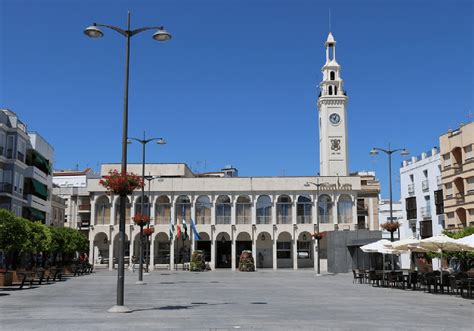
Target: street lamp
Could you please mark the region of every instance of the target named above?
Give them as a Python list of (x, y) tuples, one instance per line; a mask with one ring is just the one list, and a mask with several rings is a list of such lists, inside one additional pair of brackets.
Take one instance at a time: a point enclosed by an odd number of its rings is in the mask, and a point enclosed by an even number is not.
[[(147, 144), (155, 140), (157, 144), (162, 145), (166, 144), (166, 141), (162, 138), (157, 138), (145, 139), (145, 130), (143, 133), (143, 139), (134, 138), (132, 137), (127, 140), (127, 143), (131, 144), (133, 140), (142, 144), (142, 178), (143, 182), (146, 179), (145, 174), (145, 166), (146, 158), (145, 160), (146, 144)], [(140, 222), (140, 235), (139, 258), (139, 278), (136, 284), (139, 285), (144, 285), (143, 278), (143, 230), (144, 222)], [(145, 216), (144, 207), (144, 201), (145, 197), (144, 188), (144, 184), (141, 189), (141, 214)], [(147, 216), (150, 217), (150, 215)]]
[[(409, 154), (408, 150), (404, 148), (402, 149), (396, 149), (394, 150), (390, 149), (390, 145), (389, 143), (388, 149), (376, 148), (372, 148), (372, 149), (369, 154), (372, 156), (377, 156), (379, 151), (386, 153), (388, 155), (389, 165), (389, 181), (390, 203), (390, 222), (393, 223), (393, 219), (392, 192), (392, 175), (391, 166), (392, 154), (400, 151), (400, 155), (404, 156), (409, 155)], [(394, 239), (393, 231), (391, 231), (391, 243), (392, 241), (393, 243)]]
[[(154, 39), (160, 41), (166, 41), (171, 39), (171, 35), (161, 26), (146, 27), (133, 30), (130, 29), (130, 12), (128, 12), (127, 26), (126, 30), (113, 26), (95, 23), (84, 30), (84, 33), (89, 37), (94, 39), (103, 37), (104, 34), (99, 27), (103, 27), (108, 28), (117, 32), (126, 38), (126, 55), (125, 74), (124, 97), (123, 123), (122, 140), (122, 156), (121, 169), (122, 175), (126, 175), (127, 167), (127, 148), (128, 126), (128, 98), (129, 76), (130, 44), (130, 38), (144, 31), (154, 29), (158, 30), (153, 36)], [(124, 305), (124, 266), (125, 244), (125, 225), (126, 203), (126, 193), (120, 194), (120, 211), (118, 242), (118, 267), (117, 290), (117, 304), (108, 310), (110, 312), (130, 312), (131, 310)]]
[[(318, 208), (319, 206), (319, 191), (321, 186), (325, 186), (329, 183), (319, 183), (319, 178), (318, 178), (316, 183), (312, 182), (307, 182), (303, 185), (307, 187), (311, 185), (316, 186), (317, 191), (316, 198), (316, 202), (317, 202), (315, 207)], [(321, 276), (320, 267), (320, 240), (321, 238), (317, 237), (319, 238), (315, 238), (317, 241), (317, 275), (315, 276)], [(318, 211), (316, 221), (316, 231), (319, 235), (319, 210), (316, 211)]]

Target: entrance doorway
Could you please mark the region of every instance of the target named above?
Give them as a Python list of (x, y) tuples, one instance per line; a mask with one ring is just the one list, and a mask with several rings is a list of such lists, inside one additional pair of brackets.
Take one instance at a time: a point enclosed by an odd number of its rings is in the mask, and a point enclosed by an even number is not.
[(204, 260), (207, 262), (210, 262), (211, 258), (211, 241), (209, 240), (200, 240), (196, 242), (196, 249), (199, 250), (203, 251)]

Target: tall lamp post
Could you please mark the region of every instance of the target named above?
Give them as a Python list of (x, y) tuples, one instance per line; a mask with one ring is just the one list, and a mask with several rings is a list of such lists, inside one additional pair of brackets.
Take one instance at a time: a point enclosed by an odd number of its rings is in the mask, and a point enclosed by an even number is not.
[[(372, 148), (371, 152), (370, 150), (370, 156), (374, 156), (378, 155), (378, 151), (383, 152), (387, 154), (388, 155), (389, 165), (389, 190), (390, 198), (389, 196), (390, 202), (390, 222), (393, 223), (393, 218), (392, 185), (392, 172), (391, 168), (392, 160), (392, 154), (397, 153), (395, 152), (400, 152), (400, 155), (405, 156), (410, 154), (406, 148), (392, 150), (389, 143), (388, 149), (376, 148)], [(391, 243), (392, 241), (393, 243), (394, 239), (393, 231), (391, 231)], [(393, 268), (393, 263), (392, 266)]]
[[(145, 164), (146, 160), (145, 156), (146, 150), (146, 144), (151, 142), (156, 141), (157, 144), (162, 145), (166, 144), (166, 141), (162, 138), (154, 138), (146, 139), (145, 136), (145, 130), (143, 133), (143, 139), (134, 138), (132, 137), (128, 139), (127, 143), (132, 143), (132, 140), (142, 144), (142, 178), (143, 182), (146, 179), (145, 174)], [(143, 278), (143, 248), (144, 244), (143, 237), (143, 231), (144, 221), (139, 224), (140, 228), (140, 235), (139, 258), (139, 278), (136, 284), (139, 285), (144, 285)], [(144, 206), (144, 201), (145, 197), (144, 188), (144, 184), (141, 189), (141, 214), (145, 217)], [(150, 217), (150, 215), (147, 216)]]
[[(128, 126), (128, 98), (129, 76), (130, 44), (130, 38), (144, 31), (151, 30), (157, 30), (153, 35), (153, 39), (159, 41), (167, 41), (171, 39), (171, 34), (164, 30), (163, 26), (157, 26), (147, 27), (131, 30), (130, 27), (130, 12), (128, 12), (127, 27), (125, 30), (114, 26), (94, 23), (93, 25), (86, 28), (84, 32), (89, 38), (101, 38), (104, 34), (99, 27), (107, 28), (117, 32), (126, 38), (126, 52), (124, 98), (123, 120), (122, 143), (122, 154), (121, 171), (122, 175), (126, 175), (127, 167), (127, 148)], [(128, 307), (124, 306), (124, 266), (125, 244), (125, 224), (126, 202), (126, 196), (124, 193), (120, 195), (120, 207), (118, 251), (118, 265), (117, 294), (116, 305), (108, 310), (110, 312), (128, 312), (132, 311)]]
[[(306, 182), (304, 186), (308, 187), (311, 185), (316, 186), (317, 191), (316, 195), (316, 199), (317, 203), (315, 207), (318, 208), (319, 206), (319, 191), (321, 186), (325, 186), (329, 183), (319, 183), (319, 179), (318, 178), (316, 183), (312, 182)], [(315, 238), (317, 241), (317, 275), (315, 276), (321, 276), (320, 267), (320, 239), (322, 238)], [(316, 231), (319, 236), (320, 231), (319, 230), (319, 210), (316, 211), (318, 211), (316, 219)]]

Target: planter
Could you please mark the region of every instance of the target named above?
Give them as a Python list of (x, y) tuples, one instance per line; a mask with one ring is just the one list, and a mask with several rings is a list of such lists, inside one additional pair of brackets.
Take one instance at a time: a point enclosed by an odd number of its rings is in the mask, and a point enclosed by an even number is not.
[(251, 272), (255, 271), (255, 265), (254, 260), (252, 254), (252, 252), (248, 250), (244, 250), (241, 254), (239, 261), (239, 271), (246, 272)]
[(5, 271), (7, 272), (0, 272), (0, 286), (10, 286), (12, 285), (13, 277), (13, 272)]
[(192, 255), (190, 265), (190, 271), (200, 272), (205, 270), (206, 268), (203, 251), (199, 250), (195, 250)]

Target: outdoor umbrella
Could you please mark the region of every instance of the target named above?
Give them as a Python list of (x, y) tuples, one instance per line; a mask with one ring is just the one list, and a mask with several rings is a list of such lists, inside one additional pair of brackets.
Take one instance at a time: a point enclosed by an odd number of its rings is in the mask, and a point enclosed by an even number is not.
[(463, 250), (472, 251), (474, 251), (474, 234), (472, 234), (470, 235), (456, 240), (456, 242), (457, 242), (465, 246), (467, 247)]
[(413, 237), (409, 237), (409, 238), (404, 239), (394, 242), (390, 242), (390, 244), (385, 247), (390, 248), (399, 251), (409, 251), (410, 253), (410, 269), (413, 269), (413, 263), (411, 253), (414, 252), (426, 252), (426, 250), (418, 246), (420, 242), (420, 240)]
[[(468, 249), (469, 246), (460, 243), (455, 239), (449, 237), (443, 234), (424, 239), (420, 241), (419, 246), (420, 247), (429, 251), (441, 253), (441, 264), (442, 262), (443, 252), (456, 251), (460, 251)], [(442, 278), (443, 274), (441, 269), (441, 284), (443, 280)]]
[(385, 239), (384, 239), (379, 240), (379, 241), (362, 246), (360, 248), (363, 252), (370, 253), (381, 253), (383, 257), (383, 270), (385, 270), (384, 259), (385, 254), (398, 254), (398, 251), (386, 247), (386, 246), (391, 244), (391, 242)]

